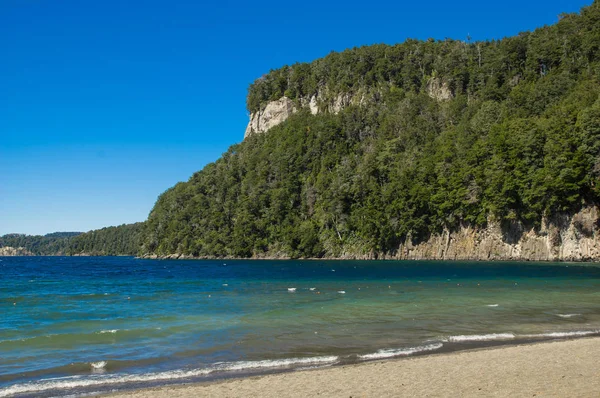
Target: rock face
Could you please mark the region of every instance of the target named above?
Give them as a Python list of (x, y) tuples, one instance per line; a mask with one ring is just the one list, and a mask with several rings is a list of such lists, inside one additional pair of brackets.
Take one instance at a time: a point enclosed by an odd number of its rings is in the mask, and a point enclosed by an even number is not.
[(434, 99), (438, 101), (445, 101), (449, 100), (453, 98), (453, 94), (448, 84), (440, 79), (435, 77), (433, 77), (428, 81), (426, 90), (429, 96)]
[(244, 137), (245, 138), (254, 133), (262, 133), (279, 124), (286, 120), (290, 116), (297, 111), (293, 101), (284, 96), (278, 100), (269, 102), (264, 109), (251, 114), (249, 123), (246, 129)]
[(302, 97), (294, 101), (285, 96), (275, 101), (268, 102), (264, 109), (251, 113), (249, 122), (245, 131), (244, 138), (256, 133), (263, 133), (286, 120), (301, 108), (306, 108), (314, 115), (323, 112), (327, 112), (337, 114), (350, 105), (355, 105), (362, 106), (370, 102), (378, 100), (380, 95), (378, 91), (371, 92), (343, 93), (335, 95), (331, 94), (326, 87), (316, 94), (309, 97)]
[(463, 227), (454, 232), (446, 231), (439, 235), (433, 236), (427, 241), (416, 245), (408, 243), (400, 247), (398, 252), (387, 258), (410, 259), (469, 260), (504, 260), (549, 261), (600, 261), (600, 224), (598, 206), (589, 206), (572, 216), (563, 214), (544, 220), (539, 230), (525, 229), (519, 222), (503, 228), (497, 223), (490, 222), (486, 229), (475, 229), (471, 227)]
[(6, 247), (0, 247), (0, 256), (32, 256), (33, 254), (28, 250), (22, 247), (20, 247), (16, 248), (8, 246), (4, 246)]
[[(337, 114), (349, 106), (363, 106), (381, 99), (381, 90), (377, 88), (361, 89), (355, 92), (333, 93), (326, 87), (322, 87), (317, 93), (311, 96), (301, 97), (294, 101), (284, 96), (277, 100), (268, 102), (261, 110), (251, 113), (249, 122), (245, 131), (244, 138), (256, 133), (263, 133), (286, 120), (301, 108), (308, 109), (314, 115), (324, 112)], [(435, 77), (429, 80), (427, 86), (427, 94), (432, 98), (438, 101), (446, 101), (453, 98), (453, 94), (447, 82)]]

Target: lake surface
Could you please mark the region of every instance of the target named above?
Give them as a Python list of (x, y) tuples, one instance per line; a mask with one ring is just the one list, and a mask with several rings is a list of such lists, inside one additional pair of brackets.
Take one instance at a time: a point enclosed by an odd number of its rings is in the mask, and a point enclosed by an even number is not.
[(366, 261), (146, 260), (124, 257), (0, 257), (0, 396), (64, 396), (246, 375), (357, 362), (376, 359), (430, 354), (488, 345), (596, 335), (600, 335), (600, 267), (594, 264), (401, 261)]

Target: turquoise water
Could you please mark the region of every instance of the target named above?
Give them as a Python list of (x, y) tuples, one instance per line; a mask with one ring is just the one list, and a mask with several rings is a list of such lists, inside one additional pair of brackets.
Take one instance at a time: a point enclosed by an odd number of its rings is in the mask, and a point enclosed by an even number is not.
[(59, 396), (185, 382), (412, 355), (428, 354), (487, 345), (600, 334), (600, 267), (588, 264), (376, 261), (193, 261), (141, 260), (128, 257), (73, 258), (63, 257), (2, 257), (0, 266), (0, 396)]

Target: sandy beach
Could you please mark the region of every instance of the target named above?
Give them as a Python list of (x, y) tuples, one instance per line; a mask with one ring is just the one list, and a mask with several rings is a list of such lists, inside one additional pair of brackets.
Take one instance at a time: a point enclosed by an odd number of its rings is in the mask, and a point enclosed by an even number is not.
[(600, 337), (573, 340), (548, 342), (528, 345), (509, 346), (411, 358), (371, 362), (360, 364), (216, 382), (154, 388), (109, 395), (114, 398), (166, 397), (173, 398), (202, 397), (306, 397), (310, 396), (331, 397), (526, 397), (600, 397)]

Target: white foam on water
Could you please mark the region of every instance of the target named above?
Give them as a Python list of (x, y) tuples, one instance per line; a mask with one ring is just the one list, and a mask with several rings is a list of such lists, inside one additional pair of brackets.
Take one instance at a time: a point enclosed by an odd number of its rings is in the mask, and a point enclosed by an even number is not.
[(114, 329), (110, 330), (102, 330), (96, 333), (100, 334), (104, 334), (108, 333), (113, 334), (117, 333), (120, 330), (118, 329)]
[(290, 292), (295, 292), (296, 290), (295, 286), (294, 288), (288, 288), (286, 289)]
[(106, 368), (107, 362), (105, 361), (100, 361), (98, 362), (94, 362), (90, 363), (92, 373), (97, 374), (101, 374), (106, 372), (105, 366)]
[(314, 365), (335, 364), (340, 358), (336, 356), (322, 356), (324, 357), (292, 358), (274, 360), (252, 361), (245, 361), (226, 363), (218, 363), (211, 367), (189, 370), (180, 370), (161, 372), (125, 375), (121, 374), (96, 374), (85, 376), (73, 376), (45, 379), (35, 382), (16, 384), (0, 390), (0, 398), (22, 393), (33, 393), (56, 389), (67, 389), (127, 383), (163, 381), (175, 380), (203, 376), (218, 371), (235, 371), (270, 368), (288, 367), (298, 365)]
[(308, 289), (311, 291), (317, 290), (315, 289), (317, 288), (313, 287)]
[(470, 335), (460, 335), (452, 336), (448, 337), (445, 341), (452, 342), (458, 342), (481, 341), (507, 340), (514, 339), (516, 336), (512, 333), (492, 333), (494, 334)]
[(572, 314), (555, 314), (559, 317), (564, 318), (570, 318), (578, 316), (579, 316), (583, 315), (578, 313), (574, 313)]
[(599, 334), (600, 330), (589, 330), (587, 331), (581, 331), (559, 332), (553, 332), (537, 334), (531, 334), (525, 335), (522, 337), (533, 338), (552, 338), (575, 337), (588, 336), (590, 335)]
[(91, 362), (90, 364), (91, 368), (95, 370), (104, 369), (107, 363), (106, 361), (101, 361), (97, 362)]
[(20, 393), (33, 392), (38, 392), (55, 389), (64, 389), (77, 388), (132, 382), (142, 382), (166, 380), (172, 380), (203, 375), (213, 371), (204, 369), (195, 371), (182, 371), (164, 372), (152, 374), (128, 375), (108, 375), (76, 376), (58, 379), (47, 379), (35, 382), (16, 384), (7, 388), (0, 389), (0, 397), (5, 397)]
[(485, 305), (488, 307), (498, 307), (498, 304), (487, 304), (489, 305)]
[(434, 344), (424, 345), (415, 347), (399, 349), (383, 349), (371, 354), (359, 355), (359, 359), (379, 359), (395, 357), (400, 356), (409, 356), (421, 352), (434, 351), (439, 349), (444, 345), (441, 343), (436, 343)]
[(337, 293), (341, 294), (345, 294), (346, 292), (342, 290), (338, 291)]
[(218, 370), (230, 371), (245, 370), (267, 368), (287, 367), (297, 365), (331, 364), (337, 362), (339, 358), (336, 356), (321, 356), (323, 357), (295, 358), (290, 358), (275, 360), (249, 361), (242, 361), (231, 363), (223, 363), (217, 365)]

